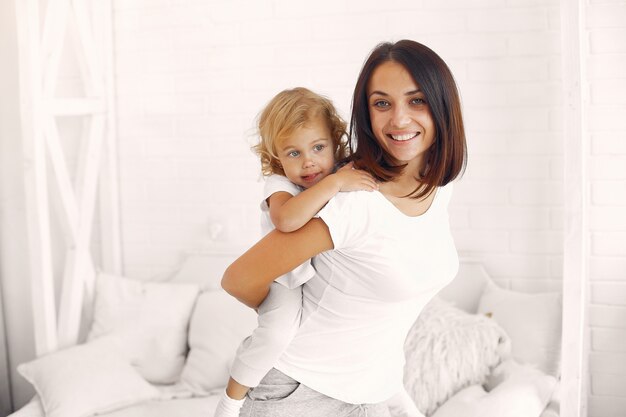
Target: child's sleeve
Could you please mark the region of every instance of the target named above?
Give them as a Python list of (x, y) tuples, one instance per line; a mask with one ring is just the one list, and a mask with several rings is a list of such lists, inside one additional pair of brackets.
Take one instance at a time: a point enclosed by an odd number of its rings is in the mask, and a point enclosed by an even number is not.
[(290, 180), (283, 176), (277, 174), (268, 176), (265, 180), (263, 195), (263, 201), (265, 201), (273, 194), (277, 192), (286, 192), (294, 196), (298, 195), (302, 191), (301, 188), (291, 182)]

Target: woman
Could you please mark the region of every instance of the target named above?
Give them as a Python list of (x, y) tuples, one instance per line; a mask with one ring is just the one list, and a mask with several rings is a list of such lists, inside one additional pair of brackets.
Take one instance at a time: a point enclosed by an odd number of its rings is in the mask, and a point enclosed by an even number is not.
[(462, 173), (466, 160), (466, 146), (458, 92), (450, 70), (438, 55), (425, 46), (413, 41), (405, 40), (395, 43), (382, 43), (374, 49), (362, 68), (354, 92), (351, 123), (352, 146), (350, 159), (356, 167), (372, 174), (380, 183), (379, 191), (340, 193), (328, 202), (318, 215), (297, 231), (289, 233), (273, 231), (233, 263), (224, 274), (222, 285), (231, 294), (254, 309), (263, 301), (273, 280), (312, 257), (317, 275), (304, 285), (302, 321), (297, 334), (274, 368), (249, 395), (241, 412), (241, 416), (388, 416), (386, 400), (404, 396), (402, 381), (404, 360), (403, 345), (407, 332), (425, 304), (456, 275), (459, 260), (449, 229), (447, 207), (451, 193), (451, 182)]

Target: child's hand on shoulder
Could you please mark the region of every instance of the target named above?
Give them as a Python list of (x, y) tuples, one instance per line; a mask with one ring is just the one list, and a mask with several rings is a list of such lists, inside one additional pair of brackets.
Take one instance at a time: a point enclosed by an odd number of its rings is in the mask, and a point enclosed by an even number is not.
[(375, 179), (370, 174), (365, 171), (353, 168), (353, 162), (351, 162), (338, 169), (336, 173), (332, 174), (339, 187), (339, 191), (373, 191), (378, 190), (379, 186)]

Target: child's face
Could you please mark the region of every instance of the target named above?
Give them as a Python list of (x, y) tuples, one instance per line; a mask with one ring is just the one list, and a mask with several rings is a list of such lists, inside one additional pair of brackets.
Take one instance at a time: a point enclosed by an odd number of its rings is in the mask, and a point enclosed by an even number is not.
[(334, 167), (334, 149), (330, 131), (326, 123), (320, 118), (315, 118), (305, 125), (295, 130), (277, 149), (280, 162), (287, 178), (293, 183), (305, 188), (311, 187), (332, 172)]

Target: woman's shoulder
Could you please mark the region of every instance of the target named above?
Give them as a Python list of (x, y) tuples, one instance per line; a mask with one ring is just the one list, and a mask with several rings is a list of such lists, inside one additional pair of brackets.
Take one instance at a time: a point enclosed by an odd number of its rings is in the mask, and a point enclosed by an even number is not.
[(331, 199), (335, 204), (349, 206), (362, 207), (360, 208), (367, 207), (368, 203), (376, 200), (376, 194), (380, 193), (377, 191), (349, 191), (347, 192), (339, 192)]
[(450, 201), (453, 191), (455, 182), (453, 181), (452, 181), (447, 184), (437, 187), (436, 193), (436, 199), (445, 204), (446, 205), (448, 205)]
[(372, 223), (372, 219), (381, 217), (374, 215), (376, 202), (376, 197), (377, 191), (372, 192), (364, 191), (352, 191), (348, 192), (341, 192), (335, 195), (318, 213), (318, 217), (322, 219), (328, 227), (335, 249), (342, 249), (360, 244), (375, 228)]
[(377, 191), (351, 191), (347, 192), (340, 192), (330, 199), (326, 205), (320, 211), (319, 215), (323, 218), (333, 217), (342, 218), (349, 218), (353, 221), (366, 216), (367, 214), (376, 203), (376, 195)]
[[(354, 214), (361, 213), (373, 212), (379, 209), (384, 209), (390, 204), (384, 195), (378, 191), (352, 191), (338, 193), (326, 204), (337, 210), (354, 212)], [(453, 181), (445, 185), (437, 187), (435, 199), (438, 205), (448, 206), (454, 187)]]

